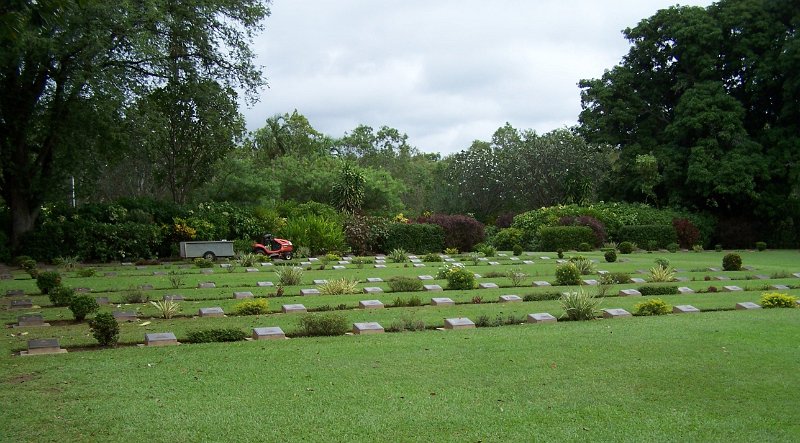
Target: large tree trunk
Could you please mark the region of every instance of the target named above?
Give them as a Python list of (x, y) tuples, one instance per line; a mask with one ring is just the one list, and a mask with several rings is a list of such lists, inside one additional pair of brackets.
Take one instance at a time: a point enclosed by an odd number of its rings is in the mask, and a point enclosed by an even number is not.
[(33, 229), (40, 210), (40, 206), (34, 202), (30, 201), (21, 190), (10, 190), (8, 203), (11, 211), (11, 246), (13, 251), (18, 251), (22, 237)]

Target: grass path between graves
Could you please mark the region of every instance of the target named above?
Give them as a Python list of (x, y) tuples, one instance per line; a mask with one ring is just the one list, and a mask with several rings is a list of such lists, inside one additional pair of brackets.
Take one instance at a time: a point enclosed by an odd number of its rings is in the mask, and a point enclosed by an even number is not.
[(484, 441), (800, 441), (800, 425), (793, 411), (800, 410), (800, 327), (800, 309), (773, 310), (712, 312), (703, 314), (445, 331), (151, 348), (131, 348), (31, 358), (0, 357), (0, 425), (4, 441), (254, 441)]

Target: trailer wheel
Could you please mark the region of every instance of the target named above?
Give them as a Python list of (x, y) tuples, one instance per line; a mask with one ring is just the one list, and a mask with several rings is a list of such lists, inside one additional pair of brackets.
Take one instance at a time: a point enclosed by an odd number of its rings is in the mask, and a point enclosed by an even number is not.
[(212, 251), (208, 251), (203, 254), (203, 258), (207, 260), (214, 261), (215, 261), (216, 257), (214, 253)]
[(283, 257), (285, 261), (286, 260), (290, 260), (294, 257), (293, 256), (292, 252), (287, 252), (289, 253), (285, 253)]
[(264, 251), (265, 250), (263, 250), (259, 248), (252, 249), (255, 254), (263, 256), (266, 255)]

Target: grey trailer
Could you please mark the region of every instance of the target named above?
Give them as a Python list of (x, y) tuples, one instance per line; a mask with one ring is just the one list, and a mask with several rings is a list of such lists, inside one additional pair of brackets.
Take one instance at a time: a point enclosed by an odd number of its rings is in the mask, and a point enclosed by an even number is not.
[(232, 241), (191, 241), (189, 242), (180, 242), (180, 256), (183, 258), (196, 258), (201, 257), (210, 260), (214, 260), (218, 257), (234, 257), (234, 249)]

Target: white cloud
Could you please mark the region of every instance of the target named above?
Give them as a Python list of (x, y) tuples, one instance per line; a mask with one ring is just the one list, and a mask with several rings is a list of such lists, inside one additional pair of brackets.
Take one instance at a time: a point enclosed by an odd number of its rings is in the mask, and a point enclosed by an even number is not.
[[(493, 132), (507, 121), (519, 129), (533, 128), (540, 133), (576, 124), (580, 106), (580, 92), (576, 83), (583, 78), (596, 78), (619, 61), (629, 48), (620, 31), (672, 4), (669, 0), (626, 0), (602, 2), (582, 0), (511, 1), (337, 0), (275, 0), (264, 32), (253, 45), (270, 84), (255, 107), (244, 110), (249, 130), (261, 127), (268, 116), (298, 110), (321, 132), (337, 137), (363, 123), (377, 128), (386, 124), (408, 134), (411, 143), (424, 151), (449, 153), (467, 148), (473, 139), (489, 140)], [(712, 2), (697, 0), (683, 3), (706, 6)]]

